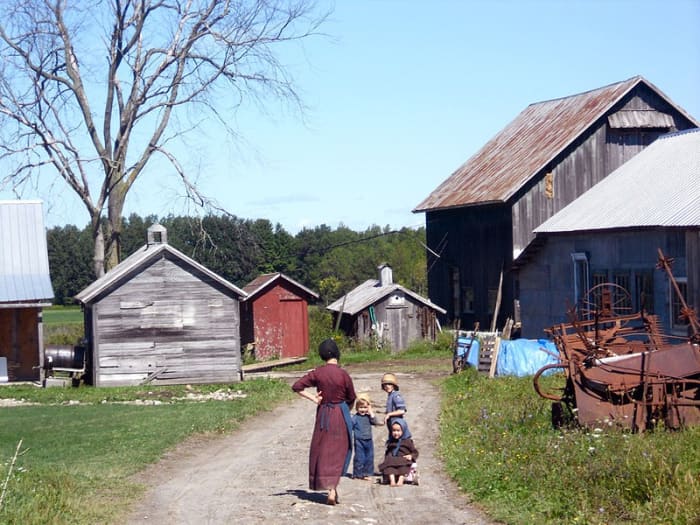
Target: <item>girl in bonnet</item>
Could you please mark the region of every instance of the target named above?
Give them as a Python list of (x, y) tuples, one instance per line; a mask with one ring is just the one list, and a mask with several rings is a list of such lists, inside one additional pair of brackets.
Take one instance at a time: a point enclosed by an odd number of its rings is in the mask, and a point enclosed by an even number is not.
[(388, 483), (392, 486), (398, 486), (403, 485), (406, 477), (410, 473), (412, 465), (416, 462), (419, 453), (413, 441), (405, 419), (401, 418), (397, 418), (391, 424), (391, 437), (387, 440), (384, 461), (379, 465), (379, 469), (382, 474), (383, 483)]

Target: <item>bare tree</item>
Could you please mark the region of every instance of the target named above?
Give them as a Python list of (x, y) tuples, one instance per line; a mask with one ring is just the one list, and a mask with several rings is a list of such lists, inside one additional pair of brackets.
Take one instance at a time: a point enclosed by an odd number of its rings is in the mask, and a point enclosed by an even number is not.
[(316, 35), (325, 15), (307, 0), (28, 0), (0, 3), (0, 136), (0, 158), (12, 167), (0, 178), (0, 187), (10, 187), (19, 195), (24, 187), (49, 171), (58, 174), (78, 196), (89, 213), (95, 244), (93, 267), (98, 277), (119, 262), (122, 213), (127, 195), (156, 153), (163, 156), (182, 180), (188, 196), (203, 205), (209, 202), (181, 166), (181, 161), (169, 147), (172, 140), (198, 129), (196, 123), (175, 117), (178, 113), (203, 115), (217, 119), (230, 133), (229, 118), (237, 106), (251, 100), (261, 103), (269, 96), (302, 106), (287, 68), (279, 58), (279, 45)]

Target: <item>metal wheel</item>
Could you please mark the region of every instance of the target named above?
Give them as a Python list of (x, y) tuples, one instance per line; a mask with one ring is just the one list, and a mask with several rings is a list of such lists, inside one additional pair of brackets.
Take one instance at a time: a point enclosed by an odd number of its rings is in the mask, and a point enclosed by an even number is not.
[(590, 319), (597, 318), (602, 320), (627, 315), (632, 312), (632, 302), (630, 293), (623, 287), (613, 283), (602, 283), (589, 289), (582, 301), (580, 312), (581, 317)]

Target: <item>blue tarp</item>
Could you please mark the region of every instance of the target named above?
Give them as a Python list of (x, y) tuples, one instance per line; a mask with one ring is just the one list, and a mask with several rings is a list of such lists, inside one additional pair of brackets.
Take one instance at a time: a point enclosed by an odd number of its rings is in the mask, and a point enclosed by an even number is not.
[[(501, 340), (499, 348), (496, 369), (496, 375), (502, 376), (507, 375), (523, 376), (534, 375), (539, 369), (548, 364), (559, 362), (559, 354), (555, 344), (551, 341), (544, 339), (537, 340), (521, 339), (514, 340)], [(546, 374), (553, 373), (558, 370), (548, 370)]]
[[(467, 361), (470, 365), (474, 367), (478, 367), (479, 355), (479, 341), (477, 337), (473, 342), (469, 351), (469, 355)], [(461, 357), (463, 357), (467, 351), (472, 338), (468, 336), (460, 336), (457, 340), (457, 354)]]

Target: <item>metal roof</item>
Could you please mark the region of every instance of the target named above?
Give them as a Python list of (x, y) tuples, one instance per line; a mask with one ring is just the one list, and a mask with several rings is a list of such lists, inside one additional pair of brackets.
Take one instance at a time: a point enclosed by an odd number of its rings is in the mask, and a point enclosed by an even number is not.
[(42, 202), (37, 200), (0, 201), (0, 307), (8, 307), (50, 302), (54, 296), (50, 278), (46, 234), (43, 221)]
[[(420, 212), (473, 205), (504, 202), (510, 198), (532, 178), (626, 95), (639, 84), (644, 84), (654, 91), (674, 108), (696, 125), (700, 124), (650, 83), (640, 76), (576, 95), (537, 103), (530, 105), (441, 184), (424, 200), (412, 212)], [(625, 119), (642, 118), (639, 114), (627, 115)], [(656, 120), (664, 120), (664, 117), (657, 116)]]
[(334, 302), (327, 306), (327, 309), (338, 312), (342, 311), (343, 314), (354, 315), (366, 308), (377, 303), (387, 296), (396, 291), (400, 291), (421, 303), (443, 314), (447, 311), (428, 300), (398, 284), (393, 284), (381, 286), (380, 281), (375, 279), (369, 279)]
[(259, 293), (267, 286), (277, 280), (283, 280), (291, 284), (304, 292), (313, 298), (318, 299), (319, 295), (311, 290), (283, 274), (278, 272), (279, 273), (274, 273), (264, 274), (259, 276), (242, 288), (248, 295), (247, 299), (250, 299)]
[(566, 232), (634, 227), (700, 227), (700, 129), (696, 128), (662, 136), (534, 230), (538, 233)]
[(126, 278), (139, 267), (150, 263), (155, 259), (169, 254), (182, 261), (191, 267), (204, 274), (236, 294), (241, 298), (246, 298), (246, 292), (192, 259), (173, 247), (166, 243), (148, 244), (143, 246), (103, 276), (92, 283), (76, 295), (75, 299), (83, 303), (90, 303), (111, 286)]

